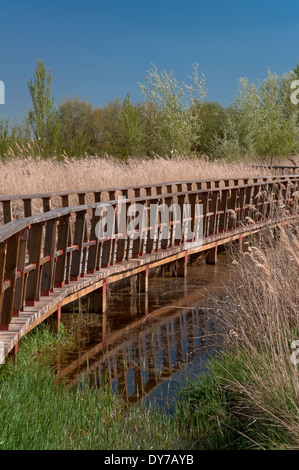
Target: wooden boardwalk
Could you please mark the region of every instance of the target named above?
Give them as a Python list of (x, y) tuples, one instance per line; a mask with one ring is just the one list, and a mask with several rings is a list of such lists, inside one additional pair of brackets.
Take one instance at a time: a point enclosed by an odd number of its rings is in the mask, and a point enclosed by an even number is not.
[[(293, 222), (297, 219), (299, 182), (299, 174), (289, 174), (231, 179), (217, 179), (169, 182), (162, 184), (88, 190), (0, 197), (3, 210), (4, 225), (0, 227), (0, 361), (11, 352), (16, 352), (20, 338), (52, 314), (60, 315), (61, 307), (87, 295), (91, 298), (92, 308), (96, 311), (106, 311), (106, 286), (132, 276), (138, 276), (140, 290), (147, 291), (149, 271), (167, 263), (177, 262), (179, 275), (186, 275), (188, 257), (198, 252), (208, 252), (209, 262), (215, 262), (219, 246), (255, 233), (261, 234), (264, 230), (275, 225)], [(119, 233), (116, 225), (111, 237), (97, 239), (96, 228), (100, 218), (96, 211), (101, 201), (106, 200), (116, 217), (120, 210), (119, 196), (125, 197), (126, 210), (139, 203), (148, 215), (151, 205), (164, 204), (168, 207), (176, 203), (181, 209), (186, 203), (190, 209), (188, 217), (182, 215), (179, 221), (171, 220), (165, 237), (165, 222), (158, 220), (157, 229), (153, 238), (150, 218), (146, 216), (145, 225), (142, 229), (145, 237), (132, 240), (128, 234)], [(191, 230), (195, 233), (200, 224), (203, 236), (199, 241), (196, 237), (185, 239), (185, 224), (190, 224)], [(20, 220), (14, 220), (12, 203), (20, 201), (25, 212)], [(53, 197), (61, 201), (60, 207), (50, 210)], [(33, 215), (35, 204), (40, 204), (44, 212)], [(175, 223), (180, 223), (181, 239), (176, 238)], [(125, 224), (127, 229), (132, 219), (132, 213), (127, 212)], [(79, 205), (70, 206), (70, 198), (78, 198)], [(86, 197), (93, 197), (93, 202), (86, 204)]]

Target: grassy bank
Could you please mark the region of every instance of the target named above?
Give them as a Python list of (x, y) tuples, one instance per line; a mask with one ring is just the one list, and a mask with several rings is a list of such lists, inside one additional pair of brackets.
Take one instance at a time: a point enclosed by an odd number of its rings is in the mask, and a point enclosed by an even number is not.
[(72, 340), (63, 327), (58, 336), (52, 334), (47, 326), (43, 325), (27, 337), (22, 339), (16, 365), (11, 359), (0, 370), (0, 449), (99, 449), (103, 450), (176, 449), (223, 449), (248, 448), (248, 440), (239, 435), (236, 429), (241, 425), (230, 411), (218, 379), (218, 371), (190, 386), (182, 391), (172, 416), (152, 408), (143, 409), (135, 406), (128, 409), (121, 397), (115, 395), (107, 388), (95, 389), (87, 386), (82, 392), (75, 388), (70, 389), (66, 384), (57, 384), (49, 366), (58, 351), (70, 347)]
[(47, 327), (43, 326), (22, 340), (16, 366), (10, 360), (6, 366), (2, 366), (0, 380), (0, 449), (122, 449), (167, 448), (184, 446), (184, 438), (169, 417), (159, 416), (152, 410), (143, 411), (134, 407), (128, 414), (125, 404), (120, 397), (116, 397), (109, 389), (96, 390), (88, 387), (82, 392), (75, 389), (69, 389), (65, 384), (57, 385), (49, 367), (49, 360), (56, 354), (57, 348), (68, 347), (70, 339), (64, 329), (58, 338), (51, 334)]

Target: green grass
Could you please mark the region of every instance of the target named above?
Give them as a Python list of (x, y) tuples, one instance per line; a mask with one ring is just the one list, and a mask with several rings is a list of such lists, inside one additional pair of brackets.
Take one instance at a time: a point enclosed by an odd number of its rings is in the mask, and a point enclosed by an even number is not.
[[(259, 415), (256, 419), (252, 419), (252, 411), (248, 413), (248, 400), (242, 394), (242, 389), (249, 389), (254, 379), (252, 375), (252, 363), (248, 368), (250, 358), (244, 353), (222, 353), (211, 361), (208, 376), (199, 377), (197, 381), (191, 382), (180, 391), (172, 416), (152, 408), (145, 408), (134, 406), (128, 409), (121, 396), (116, 395), (107, 387), (96, 389), (88, 386), (81, 392), (76, 388), (69, 388), (66, 383), (57, 384), (49, 364), (62, 349), (69, 348), (72, 343), (69, 333), (62, 327), (58, 335), (53, 334), (47, 325), (43, 325), (21, 340), (16, 365), (11, 359), (0, 370), (0, 449), (99, 449), (103, 450), (174, 449), (264, 449), (286, 448), (290, 443), (290, 438), (283, 428), (276, 427), (264, 415)], [(269, 400), (276, 399), (269, 390)], [(256, 364), (256, 370), (266, 364)]]
[(69, 343), (67, 332), (63, 329), (59, 336), (52, 335), (48, 327), (42, 326), (21, 341), (16, 365), (10, 360), (0, 371), (0, 449), (161, 449), (180, 448), (184, 447), (186, 438), (170, 416), (156, 413), (152, 408), (146, 410), (135, 407), (128, 412), (126, 405), (122, 398), (113, 394), (110, 389), (102, 387), (99, 391), (88, 386), (84, 392), (79, 392), (76, 388), (70, 389), (64, 384), (57, 385), (49, 367), (49, 358), (55, 354), (58, 347), (67, 347)]
[[(271, 382), (271, 358), (265, 358), (264, 362), (259, 363), (244, 350), (234, 352), (222, 352), (218, 358), (213, 358), (209, 365), (209, 375), (188, 385), (181, 393), (177, 408), (177, 417), (181, 416), (182, 421), (185, 427), (189, 426), (187, 432), (190, 442), (196, 440), (195, 447), (202, 449), (277, 449), (296, 448), (296, 438), (293, 434), (291, 425), (287, 427), (282, 418), (294, 416), (294, 401), (296, 397), (291, 385), (287, 390), (277, 390)], [(269, 387), (266, 395), (265, 390), (260, 392), (263, 396), (264, 409), (255, 403), (255, 392), (259, 389), (256, 380), (256, 373), (260, 375)], [(267, 408), (274, 410), (271, 414)]]

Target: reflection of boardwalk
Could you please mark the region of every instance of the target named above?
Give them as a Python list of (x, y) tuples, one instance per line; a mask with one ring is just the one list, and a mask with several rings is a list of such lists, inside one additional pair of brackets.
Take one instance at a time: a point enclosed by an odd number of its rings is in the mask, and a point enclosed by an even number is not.
[(123, 329), (123, 341), (118, 334), (117, 343), (121, 343), (116, 346), (112, 344), (105, 350), (94, 353), (92, 349), (85, 362), (75, 367), (67, 367), (61, 371), (60, 376), (65, 376), (72, 370), (68, 380), (73, 384), (77, 383), (82, 387), (82, 373), (88, 379), (90, 384), (98, 387), (108, 383), (116, 391), (123, 394), (126, 400), (132, 402), (139, 399), (151, 391), (164, 380), (169, 378), (190, 363), (195, 356), (207, 350), (211, 350), (216, 343), (217, 330), (213, 320), (205, 311), (196, 308), (185, 311), (179, 311), (145, 322), (130, 329), (129, 340), (127, 330)]

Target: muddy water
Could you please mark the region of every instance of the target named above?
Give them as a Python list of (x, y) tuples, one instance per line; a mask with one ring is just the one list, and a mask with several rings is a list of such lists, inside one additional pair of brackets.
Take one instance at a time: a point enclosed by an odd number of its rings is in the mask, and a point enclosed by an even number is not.
[(130, 287), (111, 292), (108, 299), (108, 307), (105, 315), (88, 312), (88, 302), (82, 302), (74, 306), (75, 312), (62, 313), (62, 322), (75, 338), (74, 346), (62, 354), (55, 366), (59, 377), (82, 390), (87, 382), (96, 387), (109, 383), (114, 391), (123, 395), (128, 402), (135, 402), (141, 400), (147, 404), (153, 402), (162, 407), (169, 406), (179, 387), (185, 383), (188, 378), (207, 372), (207, 362), (220, 346), (219, 333), (212, 312), (210, 297), (221, 294), (224, 284), (229, 283), (229, 266), (226, 255), (219, 255), (217, 265), (188, 265), (188, 278), (174, 278), (170, 274), (160, 275), (150, 279), (148, 295), (132, 293)]

